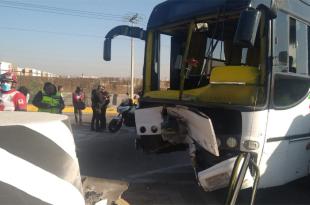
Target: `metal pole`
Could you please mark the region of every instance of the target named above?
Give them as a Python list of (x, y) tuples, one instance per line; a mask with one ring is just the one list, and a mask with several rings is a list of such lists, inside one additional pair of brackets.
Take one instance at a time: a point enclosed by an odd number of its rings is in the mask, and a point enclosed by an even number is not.
[[(130, 95), (131, 99), (133, 99), (134, 91), (134, 40), (135, 39), (131, 38), (131, 91)], [(132, 25), (133, 27), (133, 24)]]
[[(134, 40), (135, 39), (131, 38), (131, 87), (130, 98), (133, 99), (134, 91)], [(139, 17), (137, 13), (135, 14), (128, 19), (131, 24), (132, 28), (136, 22), (137, 23), (139, 22), (138, 17)]]

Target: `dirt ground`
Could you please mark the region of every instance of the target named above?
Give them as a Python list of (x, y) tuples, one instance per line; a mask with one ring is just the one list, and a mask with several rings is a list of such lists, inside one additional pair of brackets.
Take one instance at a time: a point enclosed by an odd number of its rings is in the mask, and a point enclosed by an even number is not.
[[(112, 134), (107, 132), (99, 133), (90, 131), (90, 115), (84, 115), (84, 125), (78, 125), (72, 124), (72, 127), (76, 143), (81, 172), (84, 175), (100, 178), (104, 185), (104, 195), (107, 197), (110, 204), (151, 205), (190, 205), (223, 204), (228, 190), (221, 190), (209, 193), (204, 192), (198, 185), (188, 157), (186, 152), (180, 152), (171, 154), (157, 155), (149, 155), (135, 150), (134, 141), (135, 129), (123, 127), (119, 132)], [(310, 204), (310, 178), (305, 178), (281, 187), (258, 190), (256, 204)], [(248, 204), (250, 194), (249, 190), (242, 191), (237, 204)]]

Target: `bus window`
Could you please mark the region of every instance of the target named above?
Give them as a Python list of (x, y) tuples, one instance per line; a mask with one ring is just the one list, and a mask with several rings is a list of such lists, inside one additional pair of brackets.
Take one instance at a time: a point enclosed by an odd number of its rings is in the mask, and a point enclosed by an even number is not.
[(296, 30), (296, 20), (292, 18), (290, 18), (289, 23), (289, 72), (296, 73), (296, 59), (297, 47)]
[(307, 75), (308, 73), (308, 57), (307, 40), (308, 42), (307, 33), (307, 26), (303, 23), (292, 18), (290, 18), (289, 42), (289, 72), (294, 73)]
[(307, 31), (308, 38), (307, 36), (308, 42), (308, 50), (307, 48), (308, 52), (308, 75), (310, 75), (310, 27), (309, 26), (307, 27), (308, 33)]
[(288, 57), (286, 54), (281, 60), (281, 53), (283, 54), (288, 53), (288, 40), (289, 36), (288, 35), (289, 31), (288, 24), (288, 16), (284, 13), (280, 11), (279, 11), (276, 19), (274, 22), (275, 37), (274, 42), (274, 54), (277, 60), (274, 63), (274, 72), (288, 72)]
[(299, 21), (298, 20), (296, 25), (297, 41), (297, 48), (296, 63), (297, 73), (300, 74), (304, 75), (308, 75), (308, 51), (307, 44), (308, 46), (307, 30), (307, 26), (303, 23)]
[[(310, 84), (310, 80), (308, 77), (309, 64), (308, 60), (309, 52), (310, 45), (308, 41), (308, 36), (309, 30), (307, 26), (302, 22), (290, 17), (290, 18), (285, 14), (279, 11), (279, 15), (276, 21), (276, 25), (275, 54), (281, 56), (278, 54), (287, 52), (287, 64), (286, 61), (282, 59), (281, 64), (274, 64), (275, 77), (274, 78), (274, 93), (273, 98), (274, 106), (278, 108), (283, 109), (294, 105), (307, 96), (309, 90)], [(288, 30), (288, 35), (283, 31)], [(289, 73), (290, 75), (286, 74)]]
[(310, 79), (308, 78), (302, 78), (298, 76), (295, 76), (283, 74), (278, 74), (275, 76), (274, 97), (274, 105), (279, 108), (292, 106), (294, 105), (307, 96), (310, 84)]
[(160, 34), (160, 90), (166, 90), (170, 88), (170, 65), (171, 47), (170, 45), (171, 41), (171, 36), (163, 34)]

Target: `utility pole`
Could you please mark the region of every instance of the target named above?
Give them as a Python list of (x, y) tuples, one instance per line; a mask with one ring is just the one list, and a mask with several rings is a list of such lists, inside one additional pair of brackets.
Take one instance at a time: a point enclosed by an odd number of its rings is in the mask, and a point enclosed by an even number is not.
[[(133, 99), (134, 95), (134, 62), (135, 64), (134, 59), (134, 40), (131, 36), (131, 87), (130, 98)], [(127, 16), (127, 20), (131, 23), (132, 28), (134, 25), (134, 24), (138, 24), (140, 20), (140, 18), (138, 14), (138, 13), (135, 14), (128, 17)]]
[[(131, 36), (131, 92), (130, 96), (132, 100), (133, 99), (134, 91), (134, 40)], [(132, 26), (133, 28), (133, 24), (132, 22)]]

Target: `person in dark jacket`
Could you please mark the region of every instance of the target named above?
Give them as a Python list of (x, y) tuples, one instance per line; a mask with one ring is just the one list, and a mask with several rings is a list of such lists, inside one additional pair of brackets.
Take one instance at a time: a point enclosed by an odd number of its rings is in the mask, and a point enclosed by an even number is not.
[(99, 120), (98, 117), (99, 116), (97, 112), (96, 106), (98, 101), (96, 94), (97, 89), (93, 89), (91, 93), (91, 101), (92, 105), (91, 103), (92, 110), (93, 114), (92, 112), (91, 126), (91, 130), (93, 131), (97, 130), (95, 128), (95, 122), (97, 125), (97, 122), (95, 121)]
[(105, 90), (105, 87), (102, 83), (100, 86), (99, 84), (96, 90), (95, 88), (92, 92), (92, 102), (93, 116), (91, 124), (91, 130), (94, 130), (100, 132), (106, 129), (106, 110), (108, 105), (110, 101), (109, 97), (109, 93)]
[(58, 92), (57, 94), (57, 89), (55, 85), (49, 82), (47, 82), (44, 84), (43, 91), (39, 91), (35, 96), (32, 103), (33, 103), (33, 105), (37, 107), (39, 112), (44, 112), (55, 113), (60, 114), (64, 108), (65, 106), (64, 101), (60, 94)]
[(110, 104), (109, 94), (106, 90), (104, 85), (101, 85), (99, 94), (100, 104), (100, 123), (100, 128), (101, 130), (105, 130), (106, 128), (106, 112), (109, 102)]

